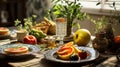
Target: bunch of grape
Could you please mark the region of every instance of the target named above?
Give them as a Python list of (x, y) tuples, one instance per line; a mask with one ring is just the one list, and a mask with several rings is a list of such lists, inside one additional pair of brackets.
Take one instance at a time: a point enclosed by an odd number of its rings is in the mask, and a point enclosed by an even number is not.
[(35, 36), (37, 39), (37, 41), (40, 41), (41, 39), (46, 37), (47, 35), (40, 30), (32, 29), (30, 33), (28, 34)]

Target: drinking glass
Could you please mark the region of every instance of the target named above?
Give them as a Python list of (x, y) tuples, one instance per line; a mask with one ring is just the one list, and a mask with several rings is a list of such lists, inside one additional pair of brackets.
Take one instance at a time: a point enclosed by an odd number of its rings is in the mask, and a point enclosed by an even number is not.
[(59, 40), (59, 45), (60, 45), (64, 44), (63, 39), (64, 41), (64, 36), (66, 36), (66, 32), (67, 28), (66, 30), (67, 26), (67, 23), (65, 19), (63, 18), (57, 18), (56, 21), (56, 32), (57, 40)]

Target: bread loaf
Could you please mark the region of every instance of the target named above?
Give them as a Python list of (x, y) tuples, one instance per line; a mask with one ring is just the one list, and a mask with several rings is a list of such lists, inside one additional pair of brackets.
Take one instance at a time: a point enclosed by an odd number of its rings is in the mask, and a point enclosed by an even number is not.
[(53, 35), (57, 34), (56, 33), (56, 23), (50, 20), (49, 20), (45, 17), (44, 16), (44, 21), (50, 24), (49, 31), (48, 29), (48, 34)]

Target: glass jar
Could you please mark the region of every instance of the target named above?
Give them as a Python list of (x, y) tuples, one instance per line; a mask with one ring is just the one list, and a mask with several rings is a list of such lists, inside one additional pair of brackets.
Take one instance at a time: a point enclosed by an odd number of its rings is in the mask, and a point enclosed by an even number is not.
[(64, 40), (63, 42), (65, 36), (66, 36), (67, 27), (67, 23), (65, 18), (57, 18), (56, 21), (56, 32), (57, 40), (61, 41), (59, 43), (59, 45), (63, 45), (64, 44)]

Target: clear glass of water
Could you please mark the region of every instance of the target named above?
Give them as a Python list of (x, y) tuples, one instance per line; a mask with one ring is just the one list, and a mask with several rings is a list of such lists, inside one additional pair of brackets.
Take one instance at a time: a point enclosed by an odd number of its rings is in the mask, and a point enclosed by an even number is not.
[(59, 40), (59, 45), (60, 45), (64, 44), (63, 39), (64, 41), (64, 36), (66, 36), (67, 27), (67, 23), (65, 19), (66, 18), (57, 18), (56, 21), (56, 32), (57, 40)]

